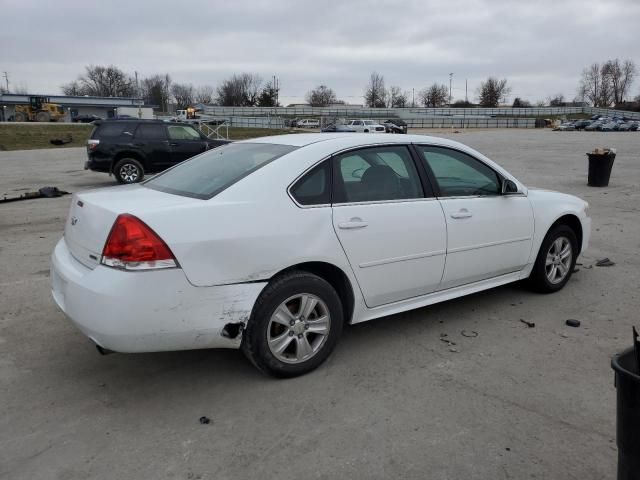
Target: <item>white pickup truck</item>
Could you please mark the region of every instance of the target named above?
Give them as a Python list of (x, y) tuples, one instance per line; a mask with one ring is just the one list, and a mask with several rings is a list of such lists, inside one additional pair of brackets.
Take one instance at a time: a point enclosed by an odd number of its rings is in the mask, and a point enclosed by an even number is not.
[(351, 120), (345, 125), (356, 132), (373, 133), (386, 133), (386, 127), (380, 124), (377, 121), (364, 119), (358, 119), (356, 120)]

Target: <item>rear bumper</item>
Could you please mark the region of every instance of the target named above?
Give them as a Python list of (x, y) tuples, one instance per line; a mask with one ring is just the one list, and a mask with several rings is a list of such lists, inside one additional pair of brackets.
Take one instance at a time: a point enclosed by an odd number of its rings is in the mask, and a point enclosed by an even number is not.
[(224, 329), (226, 324), (247, 323), (256, 299), (267, 282), (208, 287), (195, 287), (189, 283), (181, 269), (174, 269), (140, 272), (125, 272), (100, 265), (92, 269), (85, 267), (72, 256), (63, 237), (58, 243), (52, 255), (51, 268), (51, 285), (53, 298), (64, 313), (81, 331), (97, 344), (106, 349), (118, 352), (144, 352), (209, 348), (239, 348), (241, 335), (231, 339)]

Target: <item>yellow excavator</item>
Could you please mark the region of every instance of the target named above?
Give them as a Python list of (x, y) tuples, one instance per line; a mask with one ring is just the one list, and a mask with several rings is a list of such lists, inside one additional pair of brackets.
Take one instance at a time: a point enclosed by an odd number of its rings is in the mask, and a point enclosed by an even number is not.
[(25, 122), (29, 121), (42, 122), (59, 121), (64, 119), (65, 114), (62, 105), (51, 103), (49, 97), (33, 96), (29, 98), (29, 105), (16, 105), (15, 109), (14, 118), (15, 122)]

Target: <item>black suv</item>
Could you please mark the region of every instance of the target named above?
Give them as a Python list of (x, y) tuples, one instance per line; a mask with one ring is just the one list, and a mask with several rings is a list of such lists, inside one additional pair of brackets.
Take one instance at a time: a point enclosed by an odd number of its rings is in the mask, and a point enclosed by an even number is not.
[(85, 169), (113, 174), (119, 183), (135, 183), (141, 181), (146, 173), (157, 173), (205, 151), (230, 142), (226, 140), (212, 140), (200, 133), (191, 125), (182, 123), (134, 119), (136, 120), (114, 120), (96, 121), (94, 129), (87, 143), (88, 160), (85, 164)]

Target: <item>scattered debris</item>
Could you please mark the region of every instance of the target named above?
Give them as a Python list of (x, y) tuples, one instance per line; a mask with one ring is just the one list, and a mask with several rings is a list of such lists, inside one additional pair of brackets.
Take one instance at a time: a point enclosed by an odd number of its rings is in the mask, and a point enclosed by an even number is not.
[(74, 140), (71, 134), (67, 134), (64, 138), (58, 137), (51, 139), (50, 140), (50, 144), (58, 146), (70, 143)]
[(593, 267), (593, 265), (588, 265), (583, 267), (586, 269), (592, 269)]
[(453, 341), (448, 339), (448, 334), (444, 333), (441, 333), (440, 336), (440, 341), (444, 342), (448, 344), (449, 347), (454, 346), (457, 344)]
[(533, 328), (535, 327), (535, 323), (533, 322), (527, 321), (523, 319), (520, 319), (520, 322), (524, 323), (529, 328)]
[(615, 265), (615, 262), (612, 261), (607, 257), (596, 262), (596, 266), (602, 267), (606, 267)]
[(568, 326), (573, 327), (575, 328), (580, 327), (581, 323), (579, 320), (573, 319), (567, 319), (565, 323)]
[(574, 268), (572, 271), (572, 273), (576, 273), (577, 272), (581, 270), (578, 268)]
[(470, 331), (462, 330), (461, 333), (461, 335), (465, 337), (472, 338), (478, 337), (478, 332), (476, 331)]
[(452, 348), (449, 349), (449, 351), (454, 353), (458, 353), (460, 351), (457, 349), (452, 347)]
[(0, 203), (10, 202), (23, 200), (41, 198), (51, 198), (60, 197), (68, 194), (71, 192), (60, 190), (56, 187), (47, 186), (41, 188), (37, 191), (33, 192), (26, 192), (17, 197), (6, 197), (6, 196), (2, 199), (0, 199)]
[(506, 447), (505, 450), (507, 451), (511, 451), (510, 447)]
[(207, 425), (211, 423), (211, 419), (206, 416), (203, 416), (199, 418), (199, 420), (200, 424)]

